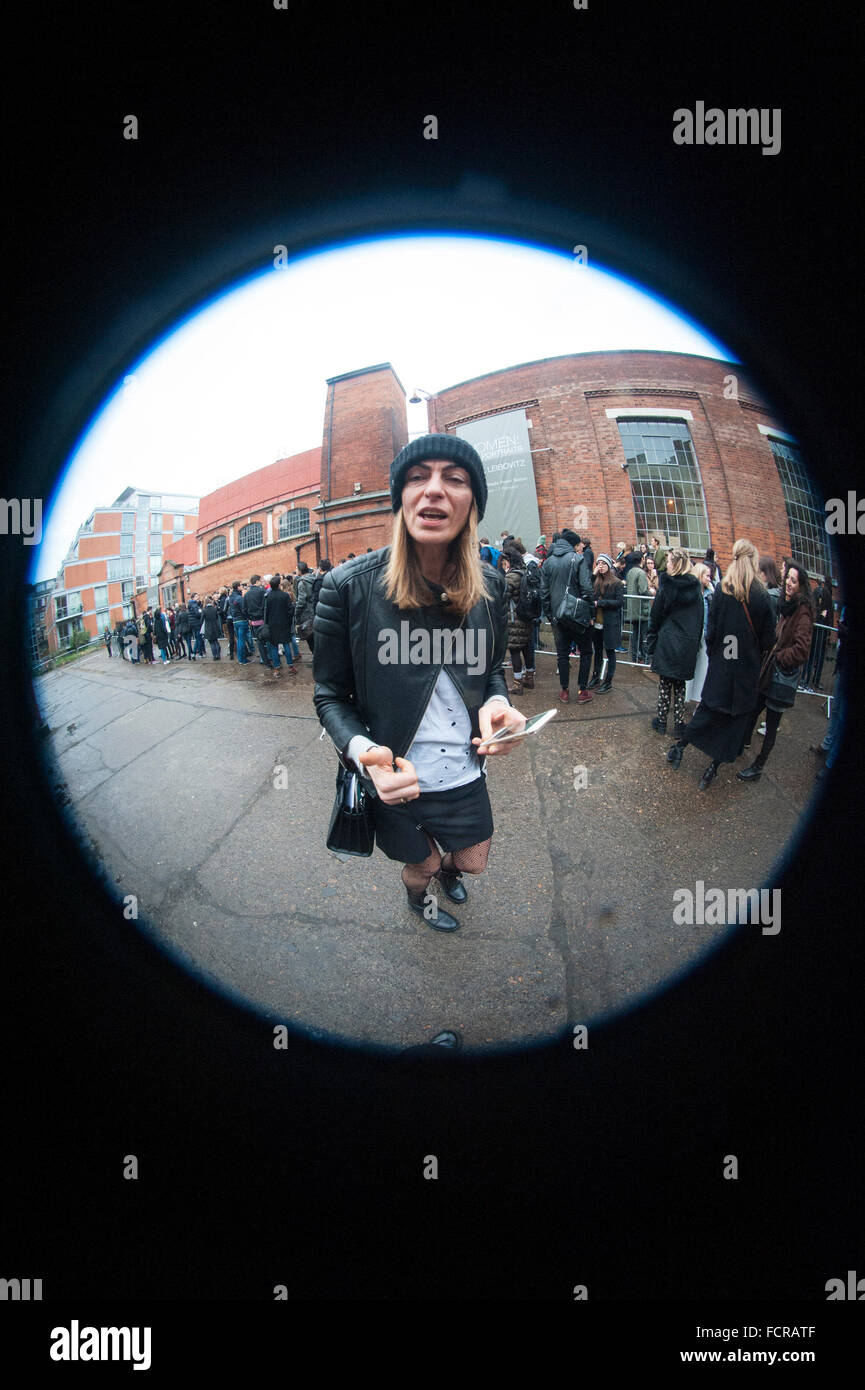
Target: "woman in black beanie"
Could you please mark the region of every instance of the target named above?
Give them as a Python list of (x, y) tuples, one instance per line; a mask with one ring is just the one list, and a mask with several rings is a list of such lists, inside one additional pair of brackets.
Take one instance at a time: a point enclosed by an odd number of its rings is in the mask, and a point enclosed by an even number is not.
[(369, 778), (377, 845), (387, 857), (401, 863), (408, 907), (437, 930), (454, 931), (461, 924), (424, 893), (434, 875), (452, 903), (467, 900), (461, 873), (481, 873), (486, 866), (493, 829), (484, 758), (511, 753), (516, 743), (487, 746), (490, 736), (499, 729), (522, 730), (526, 718), (510, 704), (502, 670), (508, 631), (505, 578), (480, 560), (477, 524), (486, 509), (487, 486), (481, 458), (465, 440), (441, 433), (413, 440), (392, 461), (390, 480), (394, 521), (391, 545), (348, 561), (325, 576), (314, 617), (314, 703), (320, 720), (343, 760)]

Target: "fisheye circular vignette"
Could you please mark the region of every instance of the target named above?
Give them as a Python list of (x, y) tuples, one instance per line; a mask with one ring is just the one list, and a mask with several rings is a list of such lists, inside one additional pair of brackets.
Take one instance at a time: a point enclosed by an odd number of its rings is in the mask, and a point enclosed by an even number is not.
[[(796, 703), (770, 773), (797, 792), (782, 815), (743, 844), (736, 828), (760, 792), (734, 775), (731, 739), (762, 736), (736, 724), (707, 779), (683, 714), (701, 711), (701, 686), (754, 694), (787, 591), (765, 570), (752, 647), (739, 590), (763, 559), (790, 560), (803, 590), (834, 573), (819, 499), (797, 446), (737, 360), (678, 311), (575, 246), (573, 258), (507, 238), (390, 233), (292, 258), (276, 245), (272, 264), (190, 314), (129, 370), (71, 456), (48, 521), (74, 533), (55, 578), (36, 582), (51, 663), (93, 640), (93, 650), (36, 678), (56, 761), (95, 859), (123, 887), (125, 912), (177, 961), (234, 1001), (336, 1044), (401, 1050), (452, 1032), (474, 1051), (540, 1045), (641, 1003), (676, 982), (724, 941), (741, 916), (770, 943), (782, 927), (773, 881), (802, 828), (808, 796), (794, 748), (821, 733), (818, 686), (834, 655), (835, 623), (811, 624)], [(410, 744), (388, 751), (413, 770), (405, 811), (382, 810), (401, 763), (367, 761), (332, 738), (375, 677), (378, 707), (362, 707), (366, 743), (420, 698)], [(342, 794), (377, 804), (380, 848), (372, 855), (335, 858), (325, 847), (339, 766)], [(418, 610), (409, 584), (359, 652), (350, 624), (385, 582), (396, 527), (406, 572), (441, 588)], [(546, 728), (477, 758), (477, 738), (555, 708)], [(782, 674), (761, 714), (774, 735), (790, 702), (789, 672)], [(137, 482), (149, 457), (188, 487), (169, 493)], [(408, 847), (411, 800), (422, 798), (426, 823), (429, 853)], [(484, 563), (488, 595), (464, 610), (472, 564)], [(62, 509), (72, 480), (84, 525), (72, 529)], [(451, 571), (458, 536), (473, 538), (460, 572)], [(805, 641), (800, 601), (788, 610), (799, 648)], [(569, 628), (562, 605), (568, 591), (583, 608)], [(839, 599), (823, 584), (824, 619)], [(733, 594), (718, 583), (732, 563)], [(710, 630), (714, 606), (729, 629)], [(116, 467), (101, 474), (100, 447)]]

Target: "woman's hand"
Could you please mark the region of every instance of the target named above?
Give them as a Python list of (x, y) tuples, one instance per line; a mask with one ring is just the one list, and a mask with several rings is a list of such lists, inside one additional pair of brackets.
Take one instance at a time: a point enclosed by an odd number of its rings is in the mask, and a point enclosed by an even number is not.
[(491, 756), (510, 753), (519, 744), (514, 740), (485, 747), (484, 743), (494, 734), (504, 728), (515, 731), (521, 731), (527, 722), (525, 717), (518, 709), (499, 701), (480, 707), (478, 714), (481, 737), (472, 738), (472, 742), (476, 747), (478, 754)]
[(385, 746), (375, 746), (358, 755), (358, 761), (367, 768), (378, 795), (383, 802), (391, 805), (409, 801), (419, 796), (420, 792), (416, 771), (413, 765), (405, 759), (399, 757), (395, 760), (398, 771), (394, 771), (394, 758), (391, 750)]

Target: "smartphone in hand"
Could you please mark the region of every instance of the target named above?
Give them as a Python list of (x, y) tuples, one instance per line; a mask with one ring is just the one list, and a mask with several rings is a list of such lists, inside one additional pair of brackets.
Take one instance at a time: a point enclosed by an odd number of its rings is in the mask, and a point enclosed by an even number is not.
[(529, 734), (535, 733), (544, 726), (559, 712), (554, 708), (530, 718), (526, 723), (522, 730), (518, 731), (507, 729), (503, 729), (482, 742), (481, 747), (520, 739)]

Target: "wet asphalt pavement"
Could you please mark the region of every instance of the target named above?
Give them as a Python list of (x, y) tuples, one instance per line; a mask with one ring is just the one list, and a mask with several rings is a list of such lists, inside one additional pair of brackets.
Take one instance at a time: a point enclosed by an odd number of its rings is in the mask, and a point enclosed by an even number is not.
[[(581, 706), (576, 703), (576, 663), (572, 663), (571, 704), (559, 705), (554, 653), (538, 652), (535, 690), (513, 700), (528, 715), (558, 705), (557, 718), (520, 748), (488, 763), (495, 828), (488, 868), (480, 877), (465, 876), (469, 902), (458, 907), (439, 897), (463, 924), (456, 934), (438, 933), (407, 909), (398, 866), (376, 851), (371, 859), (340, 862), (324, 847), (335, 787), (336, 758), (314, 714), (311, 656), (305, 653), (297, 676), (276, 678), (255, 660), (245, 668), (225, 659), (132, 665), (101, 650), (35, 681), (59, 774), (58, 799), (67, 794), (81, 833), (123, 894), (136, 894), (142, 921), (212, 984), (314, 1034), (401, 1048), (428, 1040), (443, 1028), (456, 1029), (470, 1048), (548, 1039), (627, 1007), (685, 969), (728, 931), (728, 926), (676, 925), (673, 894), (678, 887), (766, 887), (813, 797), (820, 760), (807, 750), (826, 733), (826, 699), (801, 695), (782, 721), (775, 749), (759, 784), (742, 784), (729, 764), (706, 793), (697, 788), (707, 757), (689, 747), (677, 772), (663, 757), (671, 741), (650, 731), (657, 689), (654, 675), (620, 663), (612, 690)], [(764, 936), (758, 923), (744, 926), (773, 950), (784, 940), (781, 933)], [(137, 929), (120, 915), (118, 930)]]

